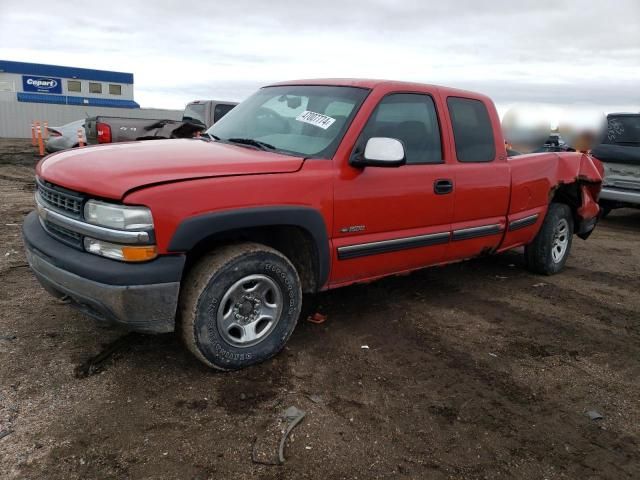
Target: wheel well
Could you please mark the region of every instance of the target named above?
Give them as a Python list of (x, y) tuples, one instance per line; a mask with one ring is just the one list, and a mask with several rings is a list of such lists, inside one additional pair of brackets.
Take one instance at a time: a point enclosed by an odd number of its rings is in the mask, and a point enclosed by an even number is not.
[(278, 225), (272, 226), (245, 228), (217, 233), (200, 241), (188, 252), (185, 268), (185, 273), (205, 254), (217, 248), (222, 245), (249, 241), (263, 244), (275, 249), (285, 255), (292, 263), (298, 272), (302, 285), (302, 292), (311, 293), (318, 291), (319, 254), (312, 235), (303, 228), (295, 226)]
[(570, 208), (573, 216), (574, 224), (577, 225), (580, 219), (578, 218), (577, 211), (582, 205), (582, 197), (579, 184), (575, 182), (568, 184), (560, 184), (552, 191), (551, 200), (552, 203), (562, 203), (568, 205)]

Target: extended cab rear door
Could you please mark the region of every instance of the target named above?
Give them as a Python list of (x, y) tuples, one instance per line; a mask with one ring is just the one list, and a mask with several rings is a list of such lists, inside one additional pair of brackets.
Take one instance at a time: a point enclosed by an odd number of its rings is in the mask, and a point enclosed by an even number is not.
[(498, 116), (492, 101), (482, 97), (445, 95), (447, 121), (452, 131), (451, 147), (455, 160), (452, 170), (454, 185), (454, 206), (451, 224), (452, 236), (446, 255), (448, 261), (468, 258), (491, 252), (498, 248), (506, 227), (506, 215), (509, 207), (511, 183), (511, 176)]
[[(378, 89), (370, 95), (353, 124), (358, 124), (362, 114), (368, 115), (362, 129), (358, 132), (352, 149), (342, 158), (337, 159), (337, 174), (334, 184), (334, 223), (332, 232), (334, 251), (331, 278), (331, 283), (335, 286), (435, 264), (443, 261), (449, 240), (450, 223), (453, 206), (452, 190), (445, 188), (437, 192), (439, 182), (444, 185), (451, 177), (450, 167), (446, 162), (448, 136), (440, 127), (439, 111), (441, 107), (433, 91), (398, 91)], [(367, 140), (372, 137), (387, 137), (399, 139), (404, 144), (407, 164), (394, 168), (372, 167), (357, 168), (349, 165), (349, 158), (363, 153)]]

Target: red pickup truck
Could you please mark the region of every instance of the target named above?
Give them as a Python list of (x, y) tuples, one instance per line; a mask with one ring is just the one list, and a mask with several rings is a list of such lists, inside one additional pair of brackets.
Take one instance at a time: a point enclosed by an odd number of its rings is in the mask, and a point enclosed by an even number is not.
[(277, 353), (292, 334), (300, 313), (303, 293), (310, 293), (525, 246), (526, 265), (537, 274), (557, 274), (566, 262), (574, 234), (586, 239), (597, 222), (602, 169), (597, 161), (582, 153), (545, 153), (507, 157), (497, 111), (489, 98), (475, 93), (437, 86), (377, 80), (310, 80), (281, 83), (262, 88), (209, 129), (202, 138), (94, 146), (50, 155), (37, 165), (37, 210), (26, 217), (23, 232), (29, 264), (44, 287), (96, 319), (119, 323), (139, 332), (180, 331), (189, 349), (206, 365), (229, 371), (262, 361)]

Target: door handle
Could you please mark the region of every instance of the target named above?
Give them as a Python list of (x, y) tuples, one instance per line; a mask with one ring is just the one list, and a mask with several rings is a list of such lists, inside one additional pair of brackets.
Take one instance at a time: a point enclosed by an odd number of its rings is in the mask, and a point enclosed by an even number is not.
[(439, 195), (451, 193), (453, 190), (453, 181), (449, 179), (439, 179), (434, 181), (434, 193)]

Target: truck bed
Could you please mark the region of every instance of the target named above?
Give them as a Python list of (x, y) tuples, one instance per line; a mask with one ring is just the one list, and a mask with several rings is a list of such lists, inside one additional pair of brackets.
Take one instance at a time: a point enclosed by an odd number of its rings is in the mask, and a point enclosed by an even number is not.
[[(111, 143), (141, 140), (176, 138), (189, 138), (194, 136), (195, 132), (202, 131), (204, 127), (192, 123), (179, 120), (161, 119), (147, 119), (107, 116), (89, 117), (86, 122), (87, 144)], [(108, 125), (110, 132), (110, 142), (102, 141), (98, 126)]]

